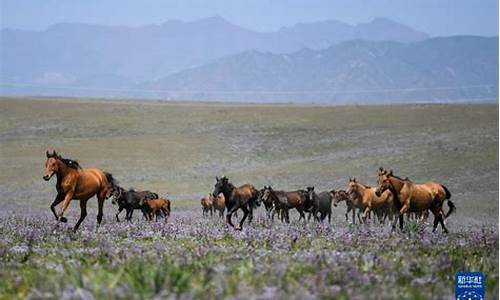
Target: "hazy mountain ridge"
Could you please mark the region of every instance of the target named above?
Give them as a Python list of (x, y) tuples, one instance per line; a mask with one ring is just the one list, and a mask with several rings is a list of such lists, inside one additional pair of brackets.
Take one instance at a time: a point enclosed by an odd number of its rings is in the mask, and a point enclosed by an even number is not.
[[(294, 25), (275, 32), (256, 32), (233, 24), (220, 17), (211, 17), (190, 22), (176, 21), (168, 21), (161, 24), (136, 27), (94, 25), (74, 23), (62, 23), (51, 26), (46, 31), (31, 31), (11, 29), (3, 29), (1, 46), (3, 63), (2, 74), (4, 82), (13, 82), (43, 84), (57, 84), (73, 82), (98, 74), (111, 74), (137, 82), (156, 79), (177, 71), (201, 65), (215, 59), (253, 49), (281, 53), (293, 52), (305, 47), (316, 49), (324, 48), (343, 41), (360, 38), (365, 39), (411, 41), (425, 39), (426, 35), (403, 25), (388, 20), (376, 19), (372, 22), (354, 26), (337, 21), (328, 21)], [(54, 77), (54, 82), (49, 81)]]
[(218, 60), (210, 64), (173, 74), (144, 86), (149, 89), (164, 91), (160, 94), (181, 98), (204, 99), (275, 101), (349, 102), (406, 101), (427, 101), (478, 100), (498, 97), (498, 37), (489, 38), (468, 36), (458, 36), (443, 38), (435, 38), (408, 44), (389, 41), (375, 42), (357, 40), (342, 43), (323, 50), (304, 49), (291, 54), (276, 54), (250, 51)]
[(381, 18), (354, 26), (339, 21), (331, 20), (312, 23), (301, 23), (272, 32), (257, 32), (235, 25), (220, 17), (212, 17), (190, 22), (171, 20), (161, 24), (136, 27), (91, 25), (74, 23), (57, 24), (39, 32), (3, 28), (0, 46), (2, 53), (2, 94), (12, 94), (175, 98), (194, 100), (331, 102), (438, 101), (498, 98), (498, 37), (492, 38), (461, 36), (428, 39), (427, 35), (390, 20)]

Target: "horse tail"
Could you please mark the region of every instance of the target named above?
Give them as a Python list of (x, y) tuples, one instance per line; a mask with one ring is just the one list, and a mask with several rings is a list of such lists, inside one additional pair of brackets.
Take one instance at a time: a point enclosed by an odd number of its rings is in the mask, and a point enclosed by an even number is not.
[(448, 200), (448, 205), (449, 209), (448, 213), (444, 216), (444, 219), (448, 218), (450, 215), (456, 211), (456, 207), (454, 203), (449, 199)]
[(443, 185), (441, 183), (441, 186), (444, 190), (446, 195), (445, 198), (445, 199), (449, 199), (451, 198), (451, 194), (447, 188)]
[(170, 216), (171, 210), (171, 206), (170, 208), (171, 203), (167, 198), (166, 204), (166, 206), (165, 204), (168, 214), (168, 216)]

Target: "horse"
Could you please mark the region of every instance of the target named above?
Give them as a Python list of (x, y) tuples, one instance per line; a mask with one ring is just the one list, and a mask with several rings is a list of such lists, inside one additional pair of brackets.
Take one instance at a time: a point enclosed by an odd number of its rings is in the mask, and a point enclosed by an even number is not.
[(202, 208), (202, 214), (203, 216), (208, 215), (209, 212), (211, 217), (213, 214), (213, 208), (214, 210), (213, 204), (215, 197), (209, 194), (209, 195), (202, 197), (200, 200)]
[(148, 208), (148, 214), (150, 222), (153, 218), (154, 215), (155, 217), (155, 221), (159, 220), (158, 219), (158, 217), (161, 213), (165, 216), (165, 221), (167, 221), (169, 216), (170, 216), (171, 210), (171, 201), (168, 199), (161, 198), (157, 198), (155, 199), (151, 199), (146, 201), (146, 204)]
[[(348, 193), (344, 190), (332, 190), (331, 192), (334, 196), (334, 202), (333, 204), (336, 208), (340, 202), (345, 201), (347, 209), (345, 214), (346, 222), (348, 222), (348, 215), (352, 210), (352, 221), (354, 225), (355, 223), (355, 215), (356, 207), (355, 207), (351, 198)], [(358, 220), (361, 222), (361, 219)], [(359, 213), (358, 216), (359, 218)]]
[[(223, 194), (221, 193), (215, 197), (212, 195), (209, 196), (213, 198), (213, 207), (214, 211), (218, 211), (219, 213), (219, 218), (222, 218), (224, 213), (225, 207), (226, 209), (225, 202), (225, 198)], [(238, 217), (236, 212), (235, 211), (235, 215), (236, 219)]]
[[(430, 209), (434, 216), (433, 233), (437, 228), (439, 222), (444, 232), (449, 233), (443, 221), (456, 211), (454, 203), (450, 200), (451, 194), (445, 186), (439, 183), (431, 181), (419, 184), (406, 180), (394, 175), (392, 170), (389, 172), (380, 167), (378, 171), (376, 194), (380, 194), (389, 189), (395, 196), (395, 206), (398, 211), (398, 218), (395, 218), (392, 226), (395, 230), (397, 219), (399, 220), (401, 230), (404, 222), (403, 215), (410, 212), (423, 212)], [(444, 215), (443, 205), (446, 200), (448, 200), (449, 211)]]
[(266, 197), (264, 198), (263, 196), (267, 188), (269, 187), (265, 186), (259, 191), (260, 193), (261, 201), (263, 204), (266, 211), (266, 216), (267, 214), (268, 219), (272, 219), (274, 222), (274, 216), (277, 211), (276, 212), (275, 206), (273, 201), (270, 197)]
[[(328, 216), (328, 222), (331, 223), (331, 217), (332, 211), (331, 207), (332, 203), (333, 195), (332, 193), (327, 191), (316, 193), (313, 186), (311, 187), (307, 187), (307, 193), (309, 198), (313, 204), (312, 206), (313, 208), (309, 215), (308, 220), (313, 214), (315, 219), (321, 222)], [(317, 215), (318, 211), (320, 214), (319, 218)]]
[(155, 199), (159, 198), (158, 194), (148, 191), (136, 191), (132, 188), (127, 191), (121, 187), (117, 186), (113, 195), (112, 204), (118, 204), (119, 208), (116, 214), (116, 221), (120, 223), (119, 216), (122, 210), (126, 209), (126, 220), (130, 222), (132, 220), (133, 212), (136, 208), (142, 211), (144, 217), (148, 220), (148, 212), (146, 204), (147, 200)]
[[(116, 181), (111, 174), (96, 168), (82, 168), (77, 161), (61, 157), (55, 150), (51, 155), (47, 150), (46, 155), (45, 170), (43, 179), (48, 182), (55, 174), (57, 178), (56, 187), (57, 195), (50, 207), (57, 221), (66, 223), (67, 219), (63, 216), (73, 198), (80, 201), (80, 217), (73, 229), (76, 232), (87, 215), (87, 200), (96, 195), (98, 202), (98, 209), (96, 233), (100, 226), (103, 215), (103, 209), (104, 201), (111, 196), (116, 186)], [(55, 207), (62, 202), (62, 207), (57, 215)]]
[[(393, 207), (393, 196), (390, 190), (385, 191), (379, 194), (376, 193), (376, 188), (369, 187), (357, 182), (355, 178), (349, 178), (348, 190), (347, 191), (353, 201), (354, 206), (361, 210), (363, 214), (363, 222), (365, 222), (369, 215), (372, 210), (381, 210)], [(376, 214), (378, 215), (380, 222), (380, 214)]]
[(274, 206), (274, 210), (281, 214), (281, 220), (289, 223), (289, 209), (296, 208), (300, 215), (299, 221), (303, 218), (305, 220), (304, 208), (306, 204), (306, 193), (304, 190), (290, 191), (292, 192), (278, 191), (274, 190), (270, 185), (264, 189), (263, 195), (261, 197), (263, 203), (267, 203), (272, 202)]
[[(227, 177), (223, 176), (219, 179), (216, 175), (216, 182), (212, 196), (215, 197), (221, 193), (225, 196), (225, 203), (228, 210), (226, 216), (226, 223), (237, 230), (242, 230), (244, 222), (249, 215), (248, 223), (251, 223), (253, 216), (253, 208), (259, 205), (259, 192), (252, 184), (246, 184), (236, 187), (230, 182)], [(232, 215), (239, 209), (243, 210), (244, 214), (237, 227), (234, 226), (231, 220)]]

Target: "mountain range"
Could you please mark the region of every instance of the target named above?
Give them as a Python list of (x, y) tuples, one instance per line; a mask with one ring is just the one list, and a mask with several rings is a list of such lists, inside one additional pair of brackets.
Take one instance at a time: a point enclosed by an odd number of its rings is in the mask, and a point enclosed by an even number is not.
[(1, 30), (0, 48), (1, 52), (1, 94), (63, 95), (68, 96), (169, 97), (195, 100), (306, 101), (332, 102), (341, 101), (378, 101), (368, 90), (375, 90), (379, 100), (389, 100), (409, 94), (390, 92), (390, 97), (379, 90), (388, 89), (424, 89), (434, 88), (434, 92), (420, 93), (419, 97), (450, 99), (457, 97), (489, 97), (491, 93), (485, 93), (481, 87), (457, 91), (439, 89), (435, 87), (482, 85), (498, 82), (498, 43), (494, 45), (496, 38), (467, 37), (430, 38), (426, 34), (390, 20), (379, 18), (367, 23), (352, 25), (333, 20), (311, 23), (301, 23), (272, 32), (258, 32), (235, 25), (220, 17), (212, 17), (189, 22), (172, 20), (161, 24), (137, 27), (109, 26), (69, 23), (56, 24), (43, 31), (30, 31), (6, 28)]
[(175, 98), (190, 98), (210, 100), (252, 100), (261, 102), (272, 101), (305, 101), (327, 103), (373, 102), (396, 102), (405, 101), (420, 102), (464, 100), (470, 99), (481, 100), (498, 97), (498, 37), (455, 36), (455, 37), (433, 38), (418, 42), (406, 43), (387, 41), (349, 41), (321, 50), (304, 49), (290, 54), (278, 54), (250, 51), (218, 60), (210, 64), (176, 73), (154, 82), (144, 85), (153, 91), (162, 91), (158, 96), (165, 94)]

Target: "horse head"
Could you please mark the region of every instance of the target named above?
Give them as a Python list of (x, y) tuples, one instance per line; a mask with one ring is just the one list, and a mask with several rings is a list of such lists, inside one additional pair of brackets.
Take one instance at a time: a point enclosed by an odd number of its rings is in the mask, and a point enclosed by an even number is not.
[(60, 157), (54, 150), (52, 154), (50, 154), (47, 150), (46, 152), (46, 156), (47, 158), (45, 164), (45, 170), (43, 178), (45, 181), (49, 181), (53, 175), (59, 172), (59, 166), (58, 161)]
[(378, 171), (377, 182), (377, 186), (375, 192), (375, 193), (379, 198), (385, 190), (392, 188), (392, 184), (389, 177), (393, 176), (393, 172), (391, 169), (389, 172), (381, 167), (380, 167)]
[(219, 177), (216, 176), (216, 182), (214, 186), (214, 190), (212, 194), (214, 198), (221, 193), (224, 193), (224, 191), (227, 187), (229, 182), (227, 177), (223, 176), (219, 178)]

